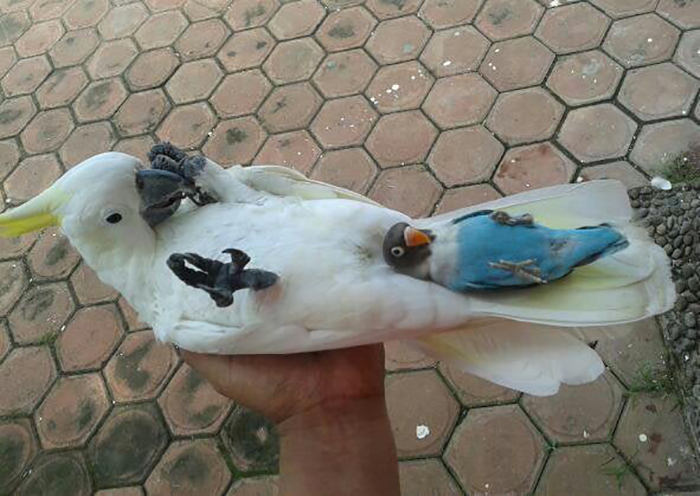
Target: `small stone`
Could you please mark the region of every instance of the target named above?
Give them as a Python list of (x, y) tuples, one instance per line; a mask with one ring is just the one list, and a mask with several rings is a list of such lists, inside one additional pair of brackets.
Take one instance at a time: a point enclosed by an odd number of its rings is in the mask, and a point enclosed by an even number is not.
[(700, 243), (699, 243), (695, 245), (694, 249), (695, 255), (700, 256)]
[(686, 312), (683, 317), (683, 323), (686, 327), (690, 328), (694, 328), (697, 324), (697, 321), (694, 313), (692, 312)]
[(690, 206), (693, 208), (699, 207), (700, 205), (700, 199), (696, 199), (698, 198), (694, 199), (690, 202)]
[(674, 238), (672, 243), (674, 248), (679, 248), (682, 246), (683, 242), (683, 238), (679, 236)]
[(667, 232), (667, 228), (665, 224), (659, 224), (656, 228), (656, 233), (659, 235), (663, 235)]
[(667, 244), (663, 247), (666, 254), (670, 256), (673, 251), (673, 247), (669, 244)]
[(666, 225), (668, 229), (672, 229), (675, 224), (675, 218), (673, 217), (668, 217), (666, 221)]
[(676, 249), (672, 252), (671, 257), (675, 260), (679, 259), (681, 258), (683, 253), (682, 250), (678, 249)]
[(694, 385), (692, 389), (693, 395), (695, 398), (700, 400), (700, 385)]
[(688, 307), (688, 304), (687, 299), (682, 296), (679, 296), (676, 301), (675, 308), (676, 310), (680, 312), (684, 310)]
[(688, 246), (693, 244), (693, 236), (690, 234), (684, 234), (683, 239), (683, 243)]
[(630, 203), (630, 205), (634, 208), (639, 208), (640, 206), (640, 202), (636, 200), (632, 200)]
[(663, 246), (667, 244), (667, 238), (663, 236), (656, 236), (655, 235), (654, 240), (658, 245)]
[(700, 303), (693, 303), (688, 305), (687, 310), (696, 314), (700, 313)]
[(636, 189), (633, 189), (628, 192), (629, 196), (631, 199), (635, 199), (639, 198), (640, 194), (640, 192), (639, 188), (634, 188)]
[(684, 257), (689, 257), (692, 253), (692, 247), (690, 246), (686, 246), (684, 249)]
[(694, 276), (688, 279), (688, 286), (691, 291), (696, 292), (700, 289), (700, 281), (697, 276)]
[(640, 218), (644, 218), (648, 215), (649, 211), (647, 208), (641, 208), (638, 210), (638, 214)]
[(687, 289), (687, 281), (684, 279), (679, 279), (675, 284), (676, 291), (679, 295)]
[(698, 301), (697, 297), (691, 292), (686, 290), (686, 291), (683, 292), (682, 295), (689, 303), (694, 303)]
[(674, 341), (678, 339), (681, 335), (682, 330), (680, 326), (678, 325), (674, 324), (668, 327), (668, 334), (671, 341)]
[(693, 276), (694, 275), (694, 271), (693, 267), (689, 264), (684, 264), (681, 269), (681, 273), (683, 277), (687, 279)]
[(688, 329), (686, 332), (686, 336), (690, 339), (695, 341), (696, 339), (697, 341), (697, 334), (698, 334), (696, 329)]

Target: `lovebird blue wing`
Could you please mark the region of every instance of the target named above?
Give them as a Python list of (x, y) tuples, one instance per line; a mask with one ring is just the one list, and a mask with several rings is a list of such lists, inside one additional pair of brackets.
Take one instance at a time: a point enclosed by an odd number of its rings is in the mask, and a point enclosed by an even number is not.
[[(444, 228), (446, 232), (436, 233), (430, 265), (439, 267), (436, 272), (444, 276), (442, 284), (455, 291), (519, 288), (556, 281), (570, 274), (574, 268), (591, 263), (602, 257), (616, 252), (628, 246), (626, 238), (614, 228), (605, 225), (575, 229), (552, 229), (536, 223), (531, 217), (513, 218), (504, 213), (485, 210), (458, 218)], [(443, 236), (448, 246), (439, 247)]]

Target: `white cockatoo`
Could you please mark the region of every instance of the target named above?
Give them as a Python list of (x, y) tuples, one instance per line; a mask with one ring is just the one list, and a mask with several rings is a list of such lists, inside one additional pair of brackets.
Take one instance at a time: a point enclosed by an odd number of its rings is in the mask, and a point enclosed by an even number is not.
[[(180, 167), (179, 171), (147, 169), (133, 156), (113, 152), (96, 155), (71, 169), (44, 192), (24, 204), (0, 215), (0, 236), (14, 236), (57, 224), (103, 282), (117, 289), (152, 328), (158, 339), (192, 351), (222, 354), (294, 353), (402, 340), (469, 373), (504, 386), (536, 395), (553, 395), (561, 384), (582, 384), (596, 379), (605, 368), (600, 358), (584, 341), (606, 326), (638, 321), (670, 309), (676, 298), (666, 254), (631, 223), (632, 212), (623, 184), (609, 180), (544, 188), (427, 219), (412, 219), (358, 194), (310, 179), (290, 169), (273, 166), (233, 167), (227, 170), (202, 157)], [(554, 229), (570, 229), (607, 224), (624, 238), (624, 247), (577, 268), (559, 280), (518, 290), (463, 292), (431, 280), (430, 274), (410, 274), (387, 262), (384, 244), (388, 232), (399, 223), (427, 236), (445, 231), (456, 220), (483, 209), (502, 211), (501, 224), (531, 222)], [(162, 158), (175, 162), (183, 158), (165, 145)], [(509, 249), (517, 250), (517, 239)]]

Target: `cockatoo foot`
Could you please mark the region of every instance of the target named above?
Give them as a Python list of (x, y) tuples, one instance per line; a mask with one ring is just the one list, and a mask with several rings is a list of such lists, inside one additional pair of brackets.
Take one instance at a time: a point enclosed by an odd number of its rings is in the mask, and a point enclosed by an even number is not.
[[(219, 307), (226, 307), (231, 305), (234, 300), (233, 293), (241, 289), (263, 290), (275, 284), (280, 277), (271, 272), (257, 269), (245, 269), (251, 258), (244, 252), (236, 249), (227, 249), (222, 252), (231, 255), (231, 262), (227, 263), (205, 258), (193, 253), (176, 253), (171, 255), (168, 260), (168, 266), (178, 278), (188, 285), (206, 291)], [(194, 269), (190, 268), (187, 264), (192, 265)]]
[(152, 147), (148, 154), (148, 157), (152, 168), (167, 171), (178, 175), (183, 178), (195, 193), (186, 196), (197, 205), (200, 206), (217, 202), (214, 197), (198, 188), (196, 184), (196, 178), (202, 171), (206, 165), (206, 159), (202, 156), (189, 156), (183, 151), (174, 146), (168, 142), (162, 142)]
[(509, 262), (501, 259), (498, 263), (492, 262), (489, 265), (494, 268), (505, 270), (511, 272), (517, 276), (534, 283), (539, 284), (544, 284), (548, 282), (541, 277), (541, 272), (540, 268), (536, 266), (534, 260), (529, 259), (522, 262)]
[(505, 212), (501, 211), (494, 211), (490, 216), (490, 218), (499, 224), (511, 226), (529, 226), (533, 225), (534, 221), (533, 217), (529, 214), (525, 214), (520, 216), (512, 216)]

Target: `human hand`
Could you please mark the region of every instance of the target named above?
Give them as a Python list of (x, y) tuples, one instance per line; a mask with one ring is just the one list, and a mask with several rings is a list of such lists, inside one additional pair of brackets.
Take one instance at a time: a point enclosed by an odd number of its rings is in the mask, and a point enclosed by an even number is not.
[(250, 355), (240, 356), (204, 354), (182, 351), (184, 360), (207, 379), (219, 393), (247, 407), (259, 412), (278, 424), (298, 415), (326, 406), (337, 408), (340, 404), (357, 400), (372, 399), (384, 400), (384, 350), (382, 344), (361, 347), (288, 355)]

